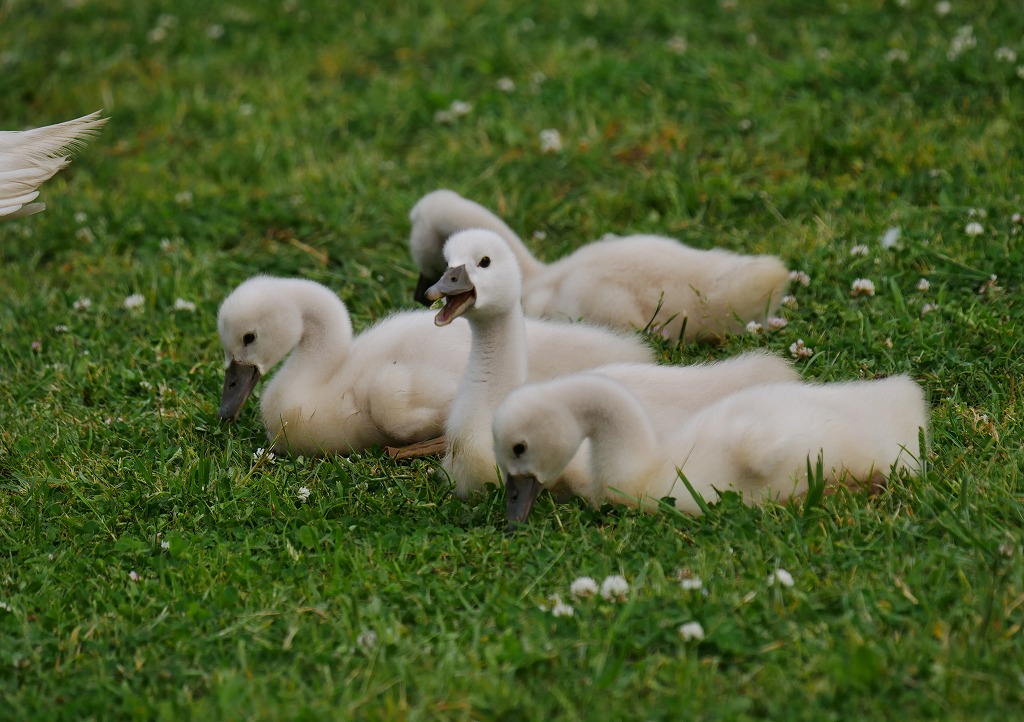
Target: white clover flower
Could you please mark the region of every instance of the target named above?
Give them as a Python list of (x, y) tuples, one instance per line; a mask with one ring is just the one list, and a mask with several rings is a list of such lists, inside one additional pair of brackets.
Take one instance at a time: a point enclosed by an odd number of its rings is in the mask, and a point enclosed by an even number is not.
[(95, 236), (91, 229), (87, 227), (80, 227), (75, 232), (75, 236), (77, 240), (87, 244), (92, 244), (95, 240)]
[(178, 204), (183, 205), (190, 205), (193, 201), (193, 192), (189, 190), (185, 190), (180, 192), (175, 195), (175, 200)]
[(540, 131), (540, 145), (542, 153), (555, 153), (561, 151), (563, 147), (562, 137), (558, 130), (549, 128)]
[(167, 34), (166, 28), (158, 26), (151, 29), (147, 34), (148, 40), (152, 43), (158, 43), (162, 41), (166, 38)]
[(789, 350), (792, 356), (799, 359), (808, 358), (813, 355), (813, 349), (805, 345), (804, 339), (798, 339), (797, 341), (790, 345)]
[(539, 229), (532, 232), (532, 238), (536, 240), (542, 240), (546, 239), (547, 235), (545, 231)]
[(694, 621), (683, 624), (677, 629), (681, 639), (685, 642), (695, 641), (699, 642), (705, 639), (705, 633), (702, 626), (699, 622)]
[(134, 582), (138, 582), (140, 580), (140, 576), (138, 575), (136, 571), (133, 570), (129, 572), (129, 577), (130, 581)]
[(128, 296), (124, 299), (123, 304), (124, 308), (128, 310), (132, 310), (142, 306), (145, 301), (144, 295), (136, 293)]
[(865, 244), (858, 244), (851, 247), (850, 252), (850, 256), (869, 256), (869, 247)]
[(238, 111), (241, 116), (251, 116), (255, 109), (252, 103), (243, 103), (238, 106)]
[(69, 327), (64, 324), (59, 324), (53, 328), (55, 333), (66, 333), (69, 331)]
[(987, 217), (987, 211), (983, 208), (978, 208), (972, 207), (968, 209), (968, 217), (973, 218), (977, 217), (982, 219)]
[(375, 648), (379, 642), (378, 636), (374, 630), (363, 630), (358, 636), (356, 641), (358, 646), (365, 650), (369, 650)]
[(680, 580), (680, 585), (683, 591), (700, 591), (703, 587), (703, 583), (701, 577), (691, 576), (689, 577), (685, 577)]
[(791, 587), (795, 584), (792, 575), (784, 569), (780, 568), (768, 575), (768, 584), (773, 585), (778, 584), (784, 587)]
[(309, 488), (302, 486), (297, 491), (296, 495), (300, 503), (305, 503), (308, 499), (311, 493)]
[(170, 542), (166, 540), (162, 540), (160, 543), (160, 546), (162, 550), (169, 550), (170, 548)]
[(995, 49), (994, 56), (997, 61), (1012, 63), (1016, 61), (1017, 57), (1016, 52), (1012, 49), (1006, 46)]
[(780, 302), (782, 305), (792, 309), (795, 309), (799, 307), (799, 305), (795, 296), (790, 294), (788, 294), (783, 296)]
[(666, 41), (666, 48), (671, 52), (678, 55), (685, 54), (688, 48), (688, 42), (684, 35), (675, 35)]
[(948, 15), (952, 10), (952, 3), (946, 0), (942, 0), (935, 5), (934, 9), (937, 15), (941, 17)]
[(764, 329), (762, 324), (756, 321), (751, 321), (746, 324), (746, 331), (751, 334), (762, 334)]
[(973, 33), (973, 27), (969, 25), (965, 25), (958, 29), (957, 33), (951, 41), (949, 49), (947, 52), (947, 58), (952, 61), (956, 59), (967, 50), (973, 49), (976, 45), (977, 41)]
[(193, 302), (185, 300), (179, 297), (175, 299), (174, 306), (174, 310), (182, 311), (195, 312), (196, 308), (196, 304)]
[(74, 215), (74, 219), (76, 223), (81, 224), (85, 223), (88, 218), (88, 214), (82, 211), (77, 211)]
[(612, 575), (605, 578), (601, 585), (600, 593), (603, 598), (610, 601), (615, 600), (624, 601), (629, 589), (629, 585), (625, 578), (620, 575)]
[(965, 227), (965, 233), (970, 236), (974, 236), (981, 235), (984, 231), (983, 226), (978, 222), (974, 221), (969, 223)]
[(750, 130), (753, 125), (753, 121), (748, 118), (744, 118), (739, 121), (737, 125), (738, 129), (742, 132), (746, 132)]
[(824, 47), (820, 47), (816, 49), (815, 54), (818, 59), (822, 61), (826, 60), (831, 56), (831, 52), (828, 48)]
[(0, 601), (0, 610), (6, 611), (7, 612), (12, 613), (13, 611), (12, 607), (6, 602)]
[(1014, 212), (1011, 217), (1011, 221), (1015, 224), (1020, 224), (1024, 223), (1024, 215), (1018, 212)]
[(922, 278), (917, 282), (916, 287), (917, 291), (922, 292), (927, 292), (930, 288), (930, 282), (926, 278)]
[(502, 92), (510, 93), (515, 90), (515, 83), (510, 77), (503, 77), (496, 80), (495, 87)]
[(892, 63), (900, 62), (905, 63), (909, 61), (909, 55), (906, 50), (896, 48), (888, 50), (884, 57), (887, 62)]
[(879, 239), (880, 244), (883, 248), (888, 249), (894, 248), (897, 244), (901, 235), (901, 231), (899, 227), (889, 227)]
[(578, 578), (571, 583), (570, 588), (570, 592), (573, 597), (579, 599), (592, 597), (598, 593), (598, 586), (595, 580), (590, 577), (585, 576)]
[(557, 596), (553, 598), (554, 603), (551, 609), (551, 614), (555, 617), (570, 617), (574, 616), (574, 608), (570, 605), (563, 602)]
[(811, 278), (805, 271), (794, 270), (789, 272), (789, 279), (805, 287), (810, 286)]
[(252, 456), (253, 462), (265, 461), (269, 463), (273, 463), (277, 456), (272, 452), (267, 450), (262, 447), (258, 447)]
[(851, 295), (856, 297), (861, 295), (868, 296), (875, 296), (875, 285), (870, 279), (859, 278), (854, 280), (851, 286)]
[[(1001, 556), (1009, 558), (1015, 555), (1018, 550), (1016, 546), (1008, 542), (1004, 542), (999, 545), (998, 550)], [(7, 608), (9, 611), (10, 609), (8, 606)]]
[(774, 331), (780, 330), (788, 325), (788, 321), (784, 317), (778, 316), (772, 316), (767, 319), (767, 323), (769, 330)]
[(460, 100), (454, 100), (449, 107), (450, 112), (456, 117), (461, 117), (469, 114), (473, 108), (472, 104), (468, 102)]

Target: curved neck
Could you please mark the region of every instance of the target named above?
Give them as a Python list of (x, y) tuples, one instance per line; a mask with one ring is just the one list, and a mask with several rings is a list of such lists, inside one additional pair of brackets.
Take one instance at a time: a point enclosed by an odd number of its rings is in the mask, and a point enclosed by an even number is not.
[(295, 279), (283, 291), (300, 312), (302, 321), (302, 334), (292, 356), (297, 359), (301, 359), (324, 376), (332, 376), (338, 364), (346, 360), (353, 338), (352, 324), (346, 307), (339, 297), (325, 287), (312, 282)]
[(480, 204), (460, 196), (454, 196), (442, 216), (444, 222), (439, 222), (440, 242), (442, 247), (449, 236), (461, 230), (478, 228), (492, 231), (504, 239), (515, 256), (524, 279), (542, 270), (543, 264), (534, 257), (516, 233), (498, 216)]
[(649, 416), (639, 402), (626, 388), (611, 380), (598, 375), (582, 374), (564, 378), (557, 387), (567, 407), (579, 422), (584, 434), (591, 441), (590, 454), (591, 480), (601, 491), (609, 489), (633, 489), (640, 482), (646, 483), (649, 471), (660, 456), (655, 432)]

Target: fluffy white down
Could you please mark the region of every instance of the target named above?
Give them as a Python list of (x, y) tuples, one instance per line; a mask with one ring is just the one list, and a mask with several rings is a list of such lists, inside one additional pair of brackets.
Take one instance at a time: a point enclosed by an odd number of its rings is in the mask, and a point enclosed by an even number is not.
[(654, 327), (669, 338), (679, 337), (685, 319), (685, 338), (710, 341), (741, 330), (749, 320), (762, 321), (777, 308), (788, 283), (788, 270), (775, 256), (742, 255), (718, 249), (696, 250), (669, 238), (649, 235), (614, 237), (591, 243), (548, 266), (539, 262), (506, 224), (487, 209), (449, 190), (438, 190), (425, 195), (411, 211), (412, 230), (410, 237), (411, 254), (423, 274), (436, 276), (444, 269), (443, 244), (452, 233), (469, 228), (483, 228), (496, 232), (509, 244), (523, 272), (522, 301), (526, 315), (546, 318), (583, 319), (623, 329)]
[(444, 248), (449, 269), (464, 268), (474, 289), (475, 302), (464, 314), (472, 333), (467, 365), (445, 427), (449, 445), (442, 466), (455, 483), (455, 493), (463, 497), (489, 483), (500, 483), (490, 430), (493, 411), (508, 392), (541, 373), (546, 377), (571, 372), (583, 365), (587, 368), (618, 362), (651, 362), (652, 352), (639, 337), (587, 324), (525, 319), (519, 304), (520, 274), (515, 256), (504, 241), (494, 233), (484, 230), (470, 230), (454, 234)]
[[(492, 416), (503, 399), (526, 380), (527, 359), (520, 337), (525, 319), (518, 300), (520, 276), (514, 255), (496, 234), (481, 229), (455, 233), (444, 247), (449, 269), (465, 268), (477, 296), (474, 305), (466, 313), (473, 335), (469, 362), (446, 426), (449, 448), (442, 465), (455, 482), (457, 494), (463, 496), (489, 482), (499, 482), (491, 432)], [(683, 367), (654, 365), (647, 356), (643, 362), (598, 365), (594, 371), (623, 383), (634, 393), (659, 426), (675, 425), (704, 406), (729, 393), (753, 384), (795, 380), (799, 378), (791, 363), (766, 353), (752, 352), (720, 363)], [(563, 334), (574, 330), (579, 340), (564, 338), (544, 356), (548, 363), (568, 364), (579, 352), (579, 344), (591, 335), (602, 348), (608, 331), (578, 324), (564, 328)], [(584, 452), (563, 469), (555, 483), (579, 487), (590, 483)]]
[(37, 213), (45, 209), (45, 203), (32, 203), (39, 195), (39, 187), (71, 162), (71, 154), (83, 147), (86, 141), (95, 135), (108, 119), (99, 117), (101, 110), (86, 116), (58, 124), (22, 131), (0, 131), (0, 220), (17, 218)]
[(881, 380), (822, 384), (791, 382), (752, 386), (724, 397), (670, 428), (656, 428), (636, 398), (621, 384), (595, 374), (584, 373), (523, 387), (507, 397), (494, 414), (493, 432), (497, 458), (504, 473), (535, 476), (544, 486), (550, 483), (584, 440), (590, 443), (591, 485), (572, 489), (595, 504), (606, 498), (651, 509), (657, 499), (671, 495), (679, 509), (698, 515), (701, 509), (676, 476), (680, 468), (699, 494), (709, 502), (717, 499), (717, 490), (736, 489), (751, 504), (766, 498), (787, 499), (807, 491), (806, 467), (809, 456), (813, 466), (820, 450), (828, 480), (837, 481), (845, 475), (864, 482), (896, 468), (918, 471), (918, 429), (928, 429), (928, 413), (921, 387), (904, 375)]
[[(218, 315), (218, 327), (227, 365), (233, 360), (256, 366), (264, 376), (284, 359), (284, 363), (265, 387), (260, 403), (262, 419), (275, 452), (296, 454), (347, 453), (378, 445), (402, 446), (440, 436), (469, 353), (470, 335), (468, 324), (461, 318), (442, 330), (435, 327), (431, 311), (408, 311), (391, 314), (354, 337), (346, 305), (329, 288), (308, 280), (257, 276), (239, 285), (223, 302)], [(613, 334), (602, 339), (605, 345), (589, 344), (590, 337), (573, 326), (528, 323), (527, 347), (531, 360), (530, 380), (540, 380), (614, 360), (637, 360), (649, 357), (650, 351), (632, 337)], [(570, 358), (551, 356), (550, 349), (562, 343), (574, 344), (579, 352)], [(247, 345), (243, 338), (253, 332), (256, 339)]]

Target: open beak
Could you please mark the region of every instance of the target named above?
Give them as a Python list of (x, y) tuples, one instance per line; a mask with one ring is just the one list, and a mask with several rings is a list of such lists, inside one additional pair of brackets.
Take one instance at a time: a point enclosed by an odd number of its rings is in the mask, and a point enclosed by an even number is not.
[(526, 521), (537, 497), (543, 487), (533, 475), (508, 475), (506, 479), (506, 503), (507, 517), (510, 523), (510, 530), (518, 523)]
[(435, 315), (435, 325), (440, 326), (447, 325), (460, 316), (475, 303), (476, 295), (475, 287), (469, 277), (465, 264), (457, 267), (447, 269), (439, 280), (425, 291), (425, 298), (432, 302), (444, 297), (446, 301), (445, 306)]
[(433, 283), (431, 279), (427, 276), (420, 274), (414, 294), (414, 300), (419, 303), (427, 307), (431, 306), (432, 302), (427, 296), (427, 292)]
[(225, 372), (225, 377), (219, 411), (219, 419), (231, 422), (237, 420), (242, 408), (261, 376), (259, 369), (253, 365), (245, 364), (232, 360)]

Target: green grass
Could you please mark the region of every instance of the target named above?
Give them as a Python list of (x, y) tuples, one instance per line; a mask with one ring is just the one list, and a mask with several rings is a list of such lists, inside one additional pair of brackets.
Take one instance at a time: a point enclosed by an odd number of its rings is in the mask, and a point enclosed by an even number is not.
[[(1012, 719), (1024, 703), (1024, 500), (1022, 496), (1021, 299), (1024, 136), (1024, 16), (1010, 2), (955, 2), (945, 16), (930, 1), (766, 2), (375, 2), (157, 3), (0, 1), (0, 128), (14, 129), (64, 120), (103, 107), (113, 120), (71, 166), (44, 188), (45, 214), (0, 226), (0, 718), (11, 719), (893, 719)], [(252, 405), (230, 429), (215, 420), (222, 370), (214, 313), (233, 286), (256, 272), (304, 276), (332, 285), (349, 305), (357, 328), (411, 301), (414, 272), (406, 250), (409, 210), (422, 193), (447, 186), (498, 210), (548, 260), (606, 232), (665, 233), (697, 246), (774, 253), (810, 275), (780, 332), (737, 337), (718, 350), (661, 343), (665, 361), (693, 362), (763, 346), (784, 353), (800, 337), (815, 352), (799, 366), (808, 379), (835, 380), (907, 372), (924, 385), (932, 411), (932, 446), (924, 479), (898, 481), (876, 499), (842, 493), (811, 504), (746, 509), (729, 497), (700, 519), (541, 502), (520, 534), (503, 535), (503, 496), (496, 490), (474, 504), (452, 499), (428, 460), (397, 464), (376, 451), (345, 459), (252, 461), (265, 438)], [(577, 600), (572, 618), (541, 611), (578, 576), (628, 578), (627, 601)], [(538, 136), (545, 127), (561, 131), (563, 151), (542, 155)], [(446, 124), (434, 119), (456, 99), (473, 104), (470, 113)], [(950, 60), (950, 41), (969, 24), (976, 44)], [(691, 620), (703, 624), (704, 642), (681, 641), (676, 628)], [(706, 594), (680, 589), (683, 569), (702, 578)], [(850, 297), (857, 277), (874, 281), (874, 297)], [(902, 230), (897, 248), (884, 250), (877, 240), (892, 226)], [(777, 567), (794, 575), (792, 589), (767, 584)], [(122, 307), (134, 292), (146, 298), (137, 310)], [(173, 309), (177, 297), (196, 303), (196, 312)]]

